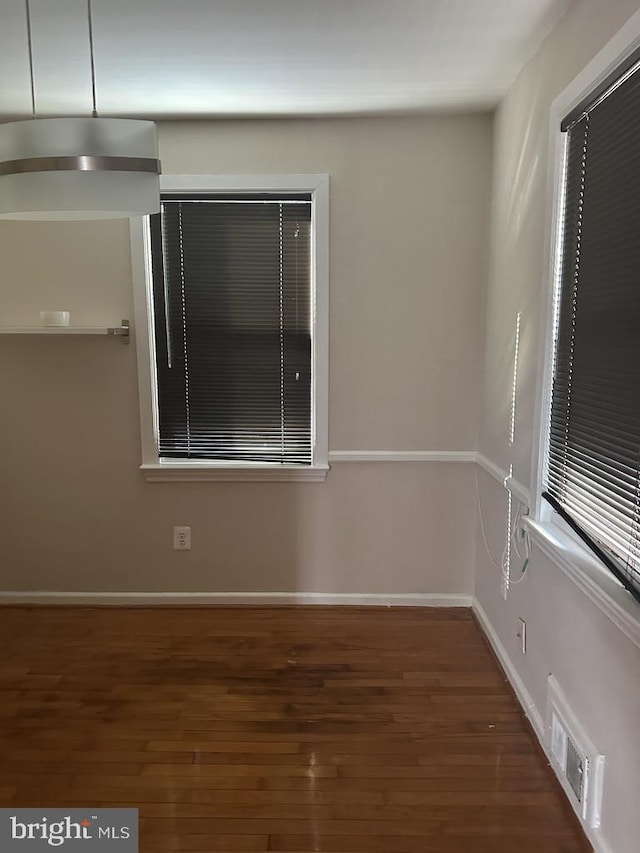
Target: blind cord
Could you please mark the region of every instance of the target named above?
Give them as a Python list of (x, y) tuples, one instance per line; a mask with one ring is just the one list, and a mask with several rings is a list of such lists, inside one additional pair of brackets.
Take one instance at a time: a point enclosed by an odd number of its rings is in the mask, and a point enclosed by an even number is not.
[[(530, 537), (528, 531), (522, 527), (522, 520), (528, 513), (528, 508), (523, 502), (516, 498), (518, 509), (515, 516), (511, 532), (511, 541), (514, 550), (518, 558), (523, 562), (520, 571), (520, 577), (516, 580), (511, 580), (511, 569), (507, 558), (508, 550), (506, 546), (503, 556), (503, 569), (508, 579), (508, 587), (517, 585), (523, 581), (529, 564), (531, 547)], [(518, 534), (524, 543), (524, 555), (520, 550), (518, 539)]]
[[(518, 558), (523, 561), (520, 579), (511, 581), (509, 561), (509, 542), (506, 543), (499, 562), (494, 556), (488, 542), (481, 501), (478, 471), (478, 466), (476, 465), (475, 473), (476, 497), (481, 531), (484, 546), (493, 566), (508, 576), (509, 586), (518, 584), (524, 579), (529, 563), (531, 546), (529, 532), (521, 528), (522, 519), (528, 514), (528, 507), (519, 499), (515, 497), (518, 507), (509, 535), (511, 543)], [(518, 540), (518, 532), (520, 532), (520, 537), (524, 542), (524, 553), (521, 552)]]
[(494, 557), (488, 543), (484, 521), (480, 495), (478, 471), (478, 466), (476, 462), (475, 471), (476, 495), (481, 531), (484, 544), (487, 553), (494, 567), (498, 569), (502, 569), (502, 563), (497, 561)]

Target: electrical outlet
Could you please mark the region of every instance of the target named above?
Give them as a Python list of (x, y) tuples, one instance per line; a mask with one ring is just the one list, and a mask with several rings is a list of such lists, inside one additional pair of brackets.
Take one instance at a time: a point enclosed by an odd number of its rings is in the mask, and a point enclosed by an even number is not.
[(526, 654), (526, 622), (522, 618), (518, 618), (518, 629), (517, 636), (520, 640), (520, 648), (522, 654)]
[(176, 550), (191, 550), (191, 526), (174, 526), (173, 531), (173, 548)]

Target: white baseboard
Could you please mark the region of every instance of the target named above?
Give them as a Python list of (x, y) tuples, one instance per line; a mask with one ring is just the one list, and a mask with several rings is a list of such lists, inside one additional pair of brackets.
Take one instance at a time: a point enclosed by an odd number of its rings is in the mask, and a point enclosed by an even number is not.
[(244, 593), (204, 592), (70, 592), (44, 591), (0, 591), (0, 604), (52, 605), (133, 606), (173, 605), (196, 606), (221, 606), (242, 605), (265, 606), (308, 605), (392, 606), (441, 607), (472, 607), (472, 595), (454, 594), (341, 594), (300, 592), (260, 592)]
[(512, 662), (506, 650), (490, 622), (486, 613), (475, 597), (471, 606), (486, 636), (506, 674), (528, 719), (531, 723), (540, 742), (544, 747), (544, 721), (541, 715)]
[[(486, 636), (505, 672), (527, 717), (531, 724), (551, 767), (555, 770), (545, 740), (545, 728), (543, 718), (517, 671), (484, 610), (476, 598), (473, 598), (472, 608)], [(583, 829), (593, 847), (595, 853), (613, 853), (613, 850), (607, 841), (603, 838), (599, 829), (592, 829), (580, 822)]]

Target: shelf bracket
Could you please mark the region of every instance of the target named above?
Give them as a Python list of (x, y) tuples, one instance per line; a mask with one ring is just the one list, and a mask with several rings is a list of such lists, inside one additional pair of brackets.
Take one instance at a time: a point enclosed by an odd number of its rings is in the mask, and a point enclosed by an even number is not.
[(127, 345), (130, 343), (130, 325), (129, 320), (123, 319), (120, 326), (114, 327), (110, 327), (106, 330), (108, 335), (116, 336), (121, 338), (123, 343)]

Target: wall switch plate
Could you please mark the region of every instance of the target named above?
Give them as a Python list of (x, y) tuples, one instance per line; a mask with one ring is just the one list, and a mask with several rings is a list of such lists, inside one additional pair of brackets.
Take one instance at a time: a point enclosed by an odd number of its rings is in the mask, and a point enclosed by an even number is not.
[(176, 550), (191, 550), (191, 526), (174, 526), (173, 531), (173, 548)]
[(522, 618), (518, 618), (518, 629), (517, 636), (520, 640), (520, 649), (522, 654), (526, 654), (526, 622)]

